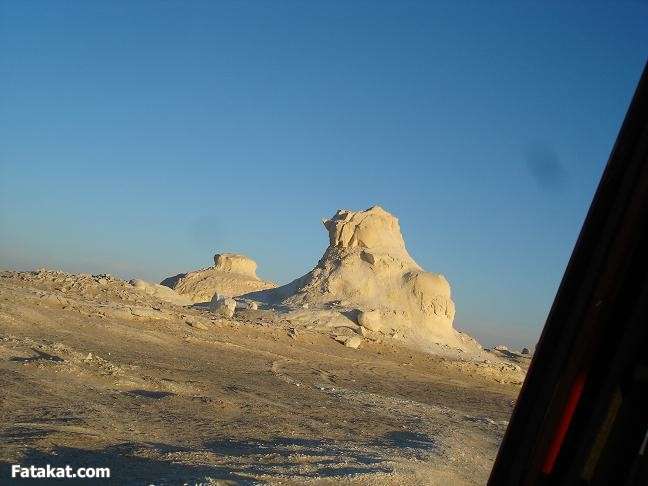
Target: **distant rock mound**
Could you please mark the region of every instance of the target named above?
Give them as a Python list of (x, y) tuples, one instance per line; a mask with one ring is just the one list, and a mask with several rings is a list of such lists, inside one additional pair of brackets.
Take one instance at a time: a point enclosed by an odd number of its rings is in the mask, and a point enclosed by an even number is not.
[(257, 265), (255, 261), (244, 255), (230, 253), (214, 254), (214, 266), (178, 275), (164, 279), (160, 284), (174, 290), (178, 294), (186, 296), (194, 302), (210, 302), (215, 293), (225, 297), (235, 297), (247, 293), (277, 287), (274, 283), (259, 279), (256, 274)]
[(129, 283), (138, 290), (164, 301), (178, 305), (185, 306), (192, 304), (192, 302), (190, 298), (186, 296), (180, 295), (172, 289), (161, 285), (148, 282), (138, 279), (132, 279)]
[(256, 273), (257, 265), (255, 261), (244, 255), (230, 253), (214, 254), (214, 269), (218, 271), (226, 272), (250, 277), (258, 280)]
[(252, 294), (248, 297), (271, 303), (299, 307), (353, 309), (346, 314), (353, 314), (360, 325), (364, 323), (373, 330), (400, 335), (408, 342), (425, 347), (425, 343), (441, 343), (464, 349), (480, 349), (479, 345), (470, 337), (454, 330), (452, 326), (455, 310), (449, 283), (443, 275), (424, 271), (407, 252), (398, 219), (378, 205), (363, 211), (340, 210), (330, 219), (322, 221), (329, 234), (329, 246), (315, 268), (304, 276), (282, 287)]

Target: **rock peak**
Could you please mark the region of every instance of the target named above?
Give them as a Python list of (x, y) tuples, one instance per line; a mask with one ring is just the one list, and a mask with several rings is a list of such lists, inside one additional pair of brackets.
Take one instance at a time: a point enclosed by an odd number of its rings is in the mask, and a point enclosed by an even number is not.
[(402, 236), (398, 219), (381, 207), (376, 205), (362, 211), (352, 211), (344, 209), (339, 209), (332, 218), (324, 220), (323, 223), (329, 234), (330, 247), (355, 248), (394, 250), (401, 253), (406, 247)]

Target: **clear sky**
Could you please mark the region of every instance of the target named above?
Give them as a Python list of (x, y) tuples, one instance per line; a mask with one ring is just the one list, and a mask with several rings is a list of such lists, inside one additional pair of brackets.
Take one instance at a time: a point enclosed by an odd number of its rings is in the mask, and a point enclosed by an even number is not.
[(260, 276), (284, 283), (311, 270), (329, 241), (320, 221), (340, 208), (363, 209), (378, 203), (399, 217), (410, 254), (427, 270), (444, 273), (452, 284), (457, 310), (456, 327), (470, 331), (486, 344), (502, 342), (516, 346), (535, 343), (648, 54), (648, 2), (437, 2), (91, 1), (4, 1), (0, 5), (0, 268), (30, 269), (45, 266), (75, 272), (108, 273), (157, 281), (169, 275), (210, 265), (214, 251), (240, 251), (258, 260)]

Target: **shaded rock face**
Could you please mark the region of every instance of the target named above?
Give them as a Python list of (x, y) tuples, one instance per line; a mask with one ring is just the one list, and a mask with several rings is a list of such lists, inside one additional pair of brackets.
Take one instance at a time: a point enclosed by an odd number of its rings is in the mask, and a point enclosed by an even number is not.
[(277, 287), (274, 283), (259, 279), (256, 274), (257, 265), (255, 261), (244, 255), (230, 253), (214, 254), (214, 266), (178, 275), (164, 279), (161, 284), (174, 290), (178, 294), (186, 296), (194, 302), (210, 302), (215, 293), (225, 297), (236, 297), (247, 293)]
[(443, 275), (424, 271), (407, 252), (398, 219), (378, 205), (363, 211), (339, 210), (332, 218), (322, 221), (329, 234), (329, 246), (315, 268), (311, 272), (283, 287), (254, 294), (259, 300), (297, 307), (306, 304), (322, 307), (338, 305), (344, 308), (354, 308), (360, 311), (357, 315), (364, 321), (371, 315), (370, 327), (379, 328), (384, 332), (397, 332), (413, 343), (426, 342), (446, 343), (464, 348), (479, 346), (473, 339), (454, 330), (452, 324), (456, 313), (449, 283)]

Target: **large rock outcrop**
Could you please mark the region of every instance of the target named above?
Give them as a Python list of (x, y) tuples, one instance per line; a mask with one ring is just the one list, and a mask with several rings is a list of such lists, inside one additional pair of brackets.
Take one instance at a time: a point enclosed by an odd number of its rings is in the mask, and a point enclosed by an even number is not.
[(294, 307), (325, 308), (349, 309), (348, 315), (354, 315), (358, 323), (366, 322), (374, 330), (379, 329), (386, 333), (396, 333), (412, 344), (439, 343), (461, 348), (477, 349), (478, 345), (472, 338), (456, 331), (452, 327), (455, 311), (450, 285), (443, 275), (424, 271), (407, 252), (397, 218), (377, 205), (364, 211), (339, 210), (332, 218), (322, 221), (329, 234), (329, 246), (315, 268), (304, 276), (282, 287), (248, 296), (266, 302)]
[(214, 254), (214, 269), (217, 271), (226, 272), (243, 276), (258, 280), (256, 273), (257, 265), (255, 261), (248, 257), (243, 255), (230, 253)]
[(259, 279), (256, 274), (257, 265), (255, 261), (244, 255), (230, 253), (214, 254), (214, 266), (199, 270), (181, 274), (164, 279), (160, 284), (173, 289), (177, 293), (188, 297), (194, 302), (210, 302), (215, 293), (227, 297), (235, 297), (247, 293), (277, 287), (274, 283)]

